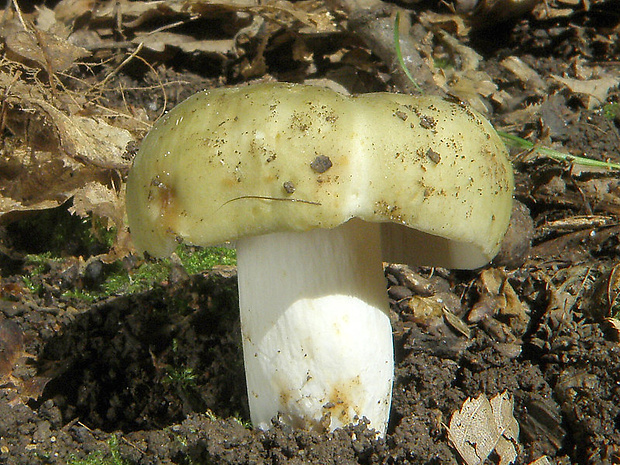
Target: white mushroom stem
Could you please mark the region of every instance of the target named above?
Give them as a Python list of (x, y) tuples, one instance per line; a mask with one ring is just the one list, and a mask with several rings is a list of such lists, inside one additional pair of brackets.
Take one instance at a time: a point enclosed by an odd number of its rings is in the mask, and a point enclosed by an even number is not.
[(282, 421), (296, 428), (330, 430), (367, 418), (371, 427), (383, 435), (388, 423), (393, 375), (393, 345), (385, 280), (382, 267), (379, 225), (355, 220), (330, 230), (318, 229), (306, 232), (278, 233), (239, 240), (237, 246), (237, 259), (243, 347), (251, 417), (253, 424), (262, 429), (269, 429), (272, 418), (279, 414)]

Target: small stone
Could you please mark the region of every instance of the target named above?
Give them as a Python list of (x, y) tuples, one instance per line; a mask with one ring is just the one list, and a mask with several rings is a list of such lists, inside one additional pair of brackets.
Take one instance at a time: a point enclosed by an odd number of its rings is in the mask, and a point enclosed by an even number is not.
[(291, 194), (293, 194), (294, 193), (296, 189), (293, 183), (289, 181), (285, 181), (287, 182), (284, 182), (283, 187), (286, 193)]
[(332, 163), (329, 157), (323, 155), (319, 155), (309, 164), (312, 170), (318, 173), (325, 173), (328, 169), (332, 167)]

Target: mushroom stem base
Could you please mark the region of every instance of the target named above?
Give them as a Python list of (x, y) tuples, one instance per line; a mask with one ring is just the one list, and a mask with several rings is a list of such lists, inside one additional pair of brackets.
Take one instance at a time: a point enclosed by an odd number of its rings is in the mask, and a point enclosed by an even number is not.
[(329, 430), (368, 418), (371, 427), (383, 435), (387, 426), (390, 406), (393, 375), (393, 344), (386, 288), (382, 265), (379, 225), (352, 220), (337, 228), (296, 233), (279, 233), (242, 239), (237, 243), (237, 257), (242, 335), (251, 419), (254, 425), (267, 430), (276, 414), (285, 423), (300, 429)]

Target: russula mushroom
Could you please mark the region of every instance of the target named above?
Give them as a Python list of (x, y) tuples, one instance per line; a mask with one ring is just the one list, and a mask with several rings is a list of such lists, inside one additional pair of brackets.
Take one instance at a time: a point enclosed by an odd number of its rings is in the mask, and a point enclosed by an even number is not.
[(511, 214), (513, 178), (505, 147), (489, 122), (467, 106), (437, 98), (381, 93), (348, 97), (324, 88), (271, 82), (240, 88), (207, 90), (190, 97), (159, 120), (144, 141), (136, 157), (127, 182), (127, 210), (131, 233), (136, 247), (158, 257), (169, 255), (181, 241), (204, 246), (236, 241), (240, 311), (244, 356), (251, 418), (254, 425), (267, 430), (274, 416), (296, 428), (330, 430), (365, 418), (383, 436), (389, 417), (393, 372), (393, 344), (382, 261), (472, 269), (485, 265), (497, 253)]

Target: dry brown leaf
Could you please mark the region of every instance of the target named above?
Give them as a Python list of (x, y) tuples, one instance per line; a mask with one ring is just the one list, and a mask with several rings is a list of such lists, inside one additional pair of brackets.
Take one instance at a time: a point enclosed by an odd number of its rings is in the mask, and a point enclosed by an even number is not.
[(529, 465), (552, 465), (550, 461), (547, 456), (543, 456), (530, 463)]
[(93, 20), (98, 22), (107, 21), (114, 23), (120, 18), (124, 27), (134, 28), (153, 18), (160, 18), (166, 15), (181, 13), (186, 10), (186, 2), (160, 1), (136, 1), (120, 0), (122, 1), (107, 2), (102, 5), (93, 11)]
[(108, 187), (99, 182), (93, 182), (88, 183), (76, 192), (73, 198), (73, 204), (69, 210), (73, 213), (83, 217), (91, 214), (101, 218), (106, 218), (111, 220), (116, 227), (121, 227), (124, 219), (124, 199), (122, 193), (114, 189)]
[(197, 40), (190, 36), (168, 32), (158, 32), (152, 33), (139, 34), (131, 41), (137, 45), (141, 43), (148, 49), (158, 52), (163, 52), (168, 47), (176, 47), (186, 53), (200, 52), (203, 53), (210, 53), (224, 56), (229, 53), (232, 53), (235, 45), (233, 39), (212, 40)]
[(294, 6), (295, 10), (304, 12), (305, 20), (303, 21), (305, 27), (300, 28), (300, 33), (309, 33), (318, 34), (336, 32), (340, 30), (340, 26), (334, 17), (326, 2), (319, 0), (307, 0), (294, 3), (287, 2), (292, 6)]
[(116, 2), (107, 2), (99, 8), (93, 11), (93, 19), (97, 21), (108, 21), (115, 22), (118, 18), (122, 18), (122, 26), (128, 28), (135, 28), (154, 18), (160, 19), (167, 16), (183, 15), (188, 17), (212, 15), (218, 12), (239, 11), (244, 11), (250, 8), (259, 6), (259, 2), (255, 0), (202, 1), (189, 0), (177, 1), (172, 0), (150, 1), (134, 1), (123, 0)]
[(39, 6), (35, 6), (36, 10), (35, 24), (39, 30), (52, 33), (66, 40), (70, 33), (70, 28), (57, 20), (53, 10), (43, 5)]
[(479, 465), (487, 458), (494, 449), (500, 436), (490, 402), (484, 394), (480, 394), (476, 399), (467, 398), (460, 410), (452, 414), (448, 431), (448, 438), (459, 454), (468, 465)]
[(21, 99), (22, 109), (28, 108), (35, 111), (36, 115), (44, 118), (47, 129), (58, 142), (58, 149), (62, 151), (61, 154), (86, 164), (105, 169), (124, 169), (129, 167), (129, 161), (123, 157), (128, 143), (134, 140), (133, 136), (126, 130), (110, 125), (102, 119), (94, 116), (88, 117), (73, 115), (69, 116), (54, 106), (42, 100), (34, 99)]
[[(136, 120), (134, 116), (122, 114), (96, 105), (87, 105), (88, 97), (83, 93), (74, 92), (56, 85), (62, 78), (61, 74), (91, 52), (68, 42), (67, 38), (71, 30), (70, 23), (85, 13), (91, 3), (67, 0), (59, 3), (55, 12), (43, 6), (26, 15), (16, 12), (14, 18), (8, 12), (0, 30), (0, 37), (4, 42), (6, 54), (2, 58), (3, 67), (0, 71), (0, 86), (3, 90), (2, 128), (6, 131), (3, 143), (3, 156), (0, 162), (0, 220), (11, 221), (22, 212), (55, 208), (74, 196), (73, 212), (82, 216), (91, 215), (108, 219), (110, 225), (116, 225), (118, 233), (117, 245), (125, 233), (121, 178), (131, 162), (127, 154), (127, 145), (135, 141), (135, 136), (123, 126), (128, 126), (127, 119)], [(21, 383), (23, 394), (32, 391), (34, 397), (42, 382), (31, 386)], [(41, 81), (39, 69), (47, 72), (50, 79)], [(83, 6), (77, 12), (70, 11), (74, 5)]]
[(514, 462), (517, 456), (516, 449), (519, 427), (513, 415), (513, 398), (506, 392), (494, 396), (490, 402), (484, 394), (480, 394), (476, 399), (468, 398), (459, 411), (453, 412), (448, 429), (448, 438), (467, 465), (478, 465), (485, 461), (492, 451), (495, 451), (499, 458), (499, 465), (508, 465)]
[[(509, 327), (511, 331), (520, 335), (525, 331), (530, 320), (529, 314), (529, 310), (525, 304), (521, 302), (516, 292), (508, 281), (506, 273), (500, 269), (494, 268), (485, 270), (481, 273), (478, 283), (481, 295), (479, 304), (484, 308), (478, 309), (478, 303), (474, 305), (470, 317), (470, 321), (474, 322), (483, 319), (477, 317), (477, 313), (482, 312), (485, 307), (489, 307), (498, 315), (509, 322)], [(490, 298), (490, 302), (486, 301)]]
[(402, 303), (408, 315), (408, 319), (416, 323), (425, 327), (430, 327), (437, 326), (443, 319), (443, 306), (434, 296), (426, 297), (414, 295)]
[(471, 331), (467, 324), (460, 318), (449, 311), (443, 308), (443, 315), (446, 322), (451, 328), (463, 336), (469, 339), (471, 336)]
[(489, 113), (489, 104), (481, 97), (489, 97), (496, 92), (498, 88), (491, 77), (486, 72), (469, 70), (467, 71), (453, 73), (448, 82), (449, 91), (452, 95), (456, 95), (462, 100), (468, 102), (473, 108), (482, 113)]
[[(46, 91), (40, 87), (28, 86), (22, 82), (12, 85), (10, 95), (7, 99), (11, 109), (6, 114), (5, 123), (15, 137), (5, 138), (5, 152), (1, 161), (2, 173), (0, 180), (0, 217), (16, 212), (55, 208), (93, 182), (108, 185), (114, 179), (116, 170), (125, 171), (129, 166), (129, 160), (124, 157), (126, 146), (135, 139), (129, 131), (108, 124), (104, 118), (95, 116), (90, 117), (67, 114), (41, 98), (29, 96), (38, 93), (44, 96)], [(103, 213), (119, 225), (118, 213)]]
[(125, 220), (125, 193), (124, 189), (117, 190), (110, 188), (100, 182), (92, 181), (76, 191), (73, 197), (72, 206), (68, 209), (72, 213), (83, 217), (92, 216), (108, 220), (107, 228), (114, 226), (116, 229), (116, 234), (115, 241), (111, 250), (104, 255), (97, 256), (99, 259), (107, 263), (113, 262), (114, 260), (125, 256), (134, 250), (129, 238)]
[(37, 400), (41, 395), (45, 386), (51, 379), (35, 376), (27, 379), (23, 379), (13, 374), (14, 370), (21, 360), (32, 356), (25, 352), (24, 334), (17, 324), (7, 318), (0, 321), (0, 390), (13, 392), (10, 402), (11, 404), (24, 403), (30, 399)]
[(514, 403), (512, 396), (509, 395), (507, 391), (505, 391), (493, 397), (490, 401), (497, 427), (500, 434), (495, 450), (500, 459), (499, 465), (507, 465), (513, 462), (517, 456), (517, 449), (519, 430), (519, 426), (513, 415)]
[(21, 357), (25, 355), (24, 348), (24, 337), (23, 333), (17, 324), (10, 320), (3, 318), (0, 322), (0, 384), (4, 384), (12, 374), (14, 366)]
[[(20, 401), (25, 403), (29, 400), (38, 400), (41, 396), (46, 386), (51, 379), (51, 378), (40, 376), (32, 376), (34, 377), (23, 380), (19, 380), (16, 387), (18, 392)], [(16, 403), (14, 399), (13, 403)]]
[(460, 72), (471, 71), (477, 71), (479, 66), (483, 58), (481, 55), (472, 48), (466, 45), (454, 37), (443, 30), (440, 30), (435, 33), (441, 41), (454, 55), (458, 55), (461, 61)]
[(58, 206), (65, 201), (82, 185), (88, 180), (95, 179), (97, 174), (92, 170), (88, 170), (81, 164), (70, 159), (65, 160), (53, 153), (45, 151), (36, 151), (25, 146), (11, 148), (5, 152), (1, 165), (3, 175), (0, 179), (0, 217), (19, 211), (29, 211), (53, 208)]
[(25, 30), (21, 23), (15, 19), (4, 23), (1, 33), (5, 43), (7, 57), (31, 67), (37, 67), (43, 70), (54, 73), (64, 71), (73, 65), (75, 61), (90, 55), (89, 51), (71, 44), (66, 40), (48, 32), (40, 30), (35, 27), (31, 30)]
[(550, 75), (556, 80), (568, 88), (571, 92), (587, 96), (586, 103), (588, 109), (594, 108), (605, 102), (611, 88), (618, 86), (619, 80), (619, 76), (610, 73), (598, 79), (582, 80), (567, 78), (555, 75)]
[(130, 29), (134, 29), (155, 18), (161, 21), (167, 17), (177, 20), (194, 20), (200, 17), (212, 17), (222, 14), (233, 12), (244, 14), (259, 15), (278, 24), (292, 26), (294, 22), (300, 23), (296, 29), (304, 33), (314, 33), (335, 32), (338, 27), (330, 11), (323, 2), (315, 0), (302, 1), (294, 3), (284, 0), (269, 0), (261, 2), (257, 0), (222, 0), (218, 1), (196, 0), (184, 0), (180, 1), (170, 0), (144, 2), (123, 0), (118, 2), (109, 2), (93, 11), (93, 21), (113, 23), (118, 18), (122, 18), (122, 27)]
[(609, 318), (605, 320), (609, 325), (615, 333), (615, 335), (616, 339), (620, 339), (620, 320), (616, 318)]
[(461, 64), (460, 68), (434, 68), (434, 75), (435, 83), (451, 94), (470, 104), (474, 108), (483, 113), (489, 113), (488, 103), (482, 97), (489, 97), (499, 89), (494, 81), (486, 72), (478, 70), (483, 57), (474, 50), (443, 30), (434, 32), (451, 55), (459, 57)]
[(573, 15), (575, 11), (573, 8), (563, 8), (558, 6), (555, 2), (545, 1), (539, 3), (532, 11), (532, 16), (538, 20), (547, 20), (567, 17)]
[(547, 89), (547, 85), (536, 71), (525, 63), (518, 57), (514, 56), (509, 56), (502, 60), (500, 63), (503, 67), (515, 75), (527, 88), (532, 90), (541, 96)]
[(470, 33), (471, 28), (460, 15), (454, 14), (449, 14), (433, 12), (429, 10), (418, 13), (418, 20), (428, 29), (440, 28), (441, 29), (455, 34), (460, 37), (465, 37)]
[(95, 10), (96, 0), (61, 0), (54, 8), (55, 18), (60, 22), (66, 24), (72, 24), (79, 18), (92, 14)]

